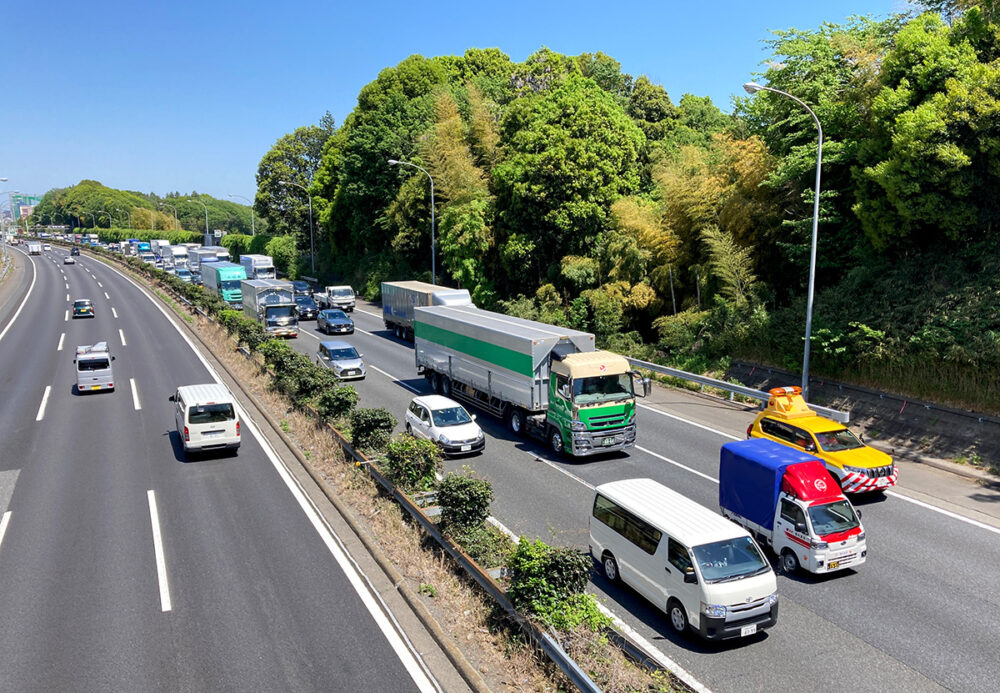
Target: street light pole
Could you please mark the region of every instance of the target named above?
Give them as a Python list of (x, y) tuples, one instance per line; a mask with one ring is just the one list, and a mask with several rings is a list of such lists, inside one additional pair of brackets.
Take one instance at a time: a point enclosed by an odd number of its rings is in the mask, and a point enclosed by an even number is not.
[(423, 172), (428, 178), (430, 182), (431, 204), (431, 233), (432, 267), (432, 284), (436, 284), (435, 221), (434, 186), (433, 177), (423, 168), (410, 162), (391, 159), (387, 163), (392, 166), (398, 165), (409, 166), (417, 169)]
[(819, 206), (823, 134), (820, 122), (813, 110), (800, 99), (786, 92), (752, 82), (743, 85), (748, 94), (753, 94), (758, 91), (763, 90), (768, 91), (782, 95), (798, 103), (812, 116), (818, 131), (818, 142), (815, 178), (814, 203), (807, 302), (807, 309), (803, 363), (802, 386), (802, 393), (805, 400), (809, 402), (809, 364), (814, 293), (816, 256), (817, 252)]
[(197, 199), (190, 199), (189, 197), (189, 201), (193, 201), (198, 202), (204, 206), (205, 210), (205, 233), (207, 237), (209, 233), (208, 216), (208, 211), (207, 204), (202, 201), (203, 200)]
[(120, 208), (116, 208), (116, 211), (127, 214), (128, 220), (128, 227), (130, 231), (132, 229), (131, 222), (131, 216), (129, 211), (127, 210), (123, 210)]
[(166, 204), (161, 202), (158, 206), (165, 206), (172, 209), (175, 221), (175, 231), (178, 231), (178, 223), (176, 209), (174, 206)]
[(313, 234), (313, 229), (311, 195), (306, 187), (298, 183), (287, 181), (279, 181), (280, 184), (285, 185), (292, 185), (301, 188), (306, 194), (308, 199), (309, 207), (310, 246), (311, 264), (312, 273), (315, 275), (315, 258)]
[(252, 236), (256, 235), (255, 234), (254, 209), (253, 202), (247, 198), (239, 195), (229, 194), (228, 197), (233, 198), (237, 198), (242, 199), (247, 201), (250, 207), (251, 214), (252, 232)]
[(109, 230), (111, 229), (111, 225), (113, 221), (113, 219), (112, 215), (108, 212), (104, 210), (99, 210), (97, 211), (103, 215), (107, 215), (109, 220)]

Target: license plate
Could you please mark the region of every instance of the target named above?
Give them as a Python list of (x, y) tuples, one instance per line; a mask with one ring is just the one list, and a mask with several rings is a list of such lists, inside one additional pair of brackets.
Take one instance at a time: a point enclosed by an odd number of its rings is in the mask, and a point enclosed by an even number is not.
[(100, 390), (101, 388), (102, 387), (98, 385), (95, 385), (91, 386), (92, 391), (93, 390)]
[(602, 446), (609, 446), (614, 445), (616, 441), (616, 437), (607, 437), (602, 439)]
[(471, 445), (461, 445), (460, 451), (467, 451), (471, 450)]
[(752, 625), (743, 626), (741, 629), (741, 637), (749, 636), (755, 634), (757, 630), (757, 624), (750, 624)]
[(202, 435), (207, 438), (217, 437), (222, 435), (224, 431), (205, 431)]
[(830, 561), (828, 564), (828, 568), (831, 570), (836, 569), (840, 566), (840, 561)]

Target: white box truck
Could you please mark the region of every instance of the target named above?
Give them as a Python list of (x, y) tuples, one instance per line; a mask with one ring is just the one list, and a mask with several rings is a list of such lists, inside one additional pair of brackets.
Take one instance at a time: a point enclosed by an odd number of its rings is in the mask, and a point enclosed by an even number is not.
[(296, 304), (294, 300), (294, 290), (290, 282), (279, 280), (242, 280), (241, 285), (241, 293), (244, 314), (252, 319), (259, 321), (268, 333), (273, 336), (298, 337), (298, 321)]
[(270, 256), (255, 254), (245, 254), (240, 256), (240, 263), (244, 268), (247, 279), (275, 279), (276, 275), (273, 260)]
[(458, 290), (418, 281), (402, 281), (400, 282), (382, 282), (381, 291), (383, 310), (383, 319), (385, 327), (394, 331), (397, 337), (412, 341), (414, 333), (413, 328), (413, 309), (418, 306), (443, 305), (471, 305), (471, 298), (467, 290)]

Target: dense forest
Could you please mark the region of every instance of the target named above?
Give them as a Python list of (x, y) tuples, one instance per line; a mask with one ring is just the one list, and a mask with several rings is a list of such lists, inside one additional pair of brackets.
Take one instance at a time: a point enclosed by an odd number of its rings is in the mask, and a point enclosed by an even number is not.
[[(659, 84), (624, 73), (614, 57), (598, 52), (568, 57), (543, 48), (518, 64), (498, 49), (469, 49), (463, 56), (410, 57), (384, 70), (359, 93), (357, 106), (338, 128), (329, 116), (285, 135), (263, 156), (257, 174), (256, 218), (274, 233), (294, 236), (300, 263), (309, 262), (309, 196), (316, 225), (317, 273), (350, 282), (372, 299), (385, 279), (431, 279), (431, 204), (434, 208), (437, 282), (469, 288), (479, 306), (593, 331), (607, 348), (701, 372), (723, 373), (731, 359), (742, 358), (798, 370), (802, 359), (818, 133), (811, 115), (794, 100), (768, 90), (735, 98), (730, 115), (706, 98), (685, 94), (675, 101)], [(815, 111), (824, 133), (811, 371), (816, 376), (842, 379), (991, 412), (1000, 412), (1000, 247), (996, 232), (1000, 194), (1000, 3), (947, 0), (923, 3), (912, 13), (774, 32), (763, 71), (746, 76), (800, 99)], [(188, 221), (202, 206), (184, 202)]]

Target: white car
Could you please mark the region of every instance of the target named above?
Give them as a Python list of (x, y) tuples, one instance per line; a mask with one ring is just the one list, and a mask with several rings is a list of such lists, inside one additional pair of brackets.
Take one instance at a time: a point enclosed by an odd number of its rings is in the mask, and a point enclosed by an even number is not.
[(66, 255), (63, 260), (64, 264), (75, 264), (75, 260), (73, 256), (71, 255)]
[(430, 440), (437, 444), (444, 456), (455, 456), (481, 452), (485, 446), (485, 435), (475, 420), (475, 416), (470, 414), (458, 403), (448, 398), (437, 395), (427, 395), (414, 398), (409, 405), (405, 417), (405, 430), (415, 437)]

